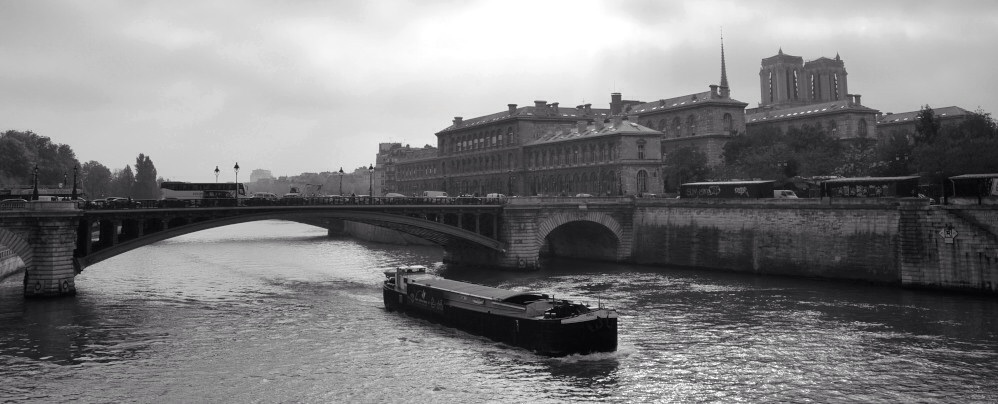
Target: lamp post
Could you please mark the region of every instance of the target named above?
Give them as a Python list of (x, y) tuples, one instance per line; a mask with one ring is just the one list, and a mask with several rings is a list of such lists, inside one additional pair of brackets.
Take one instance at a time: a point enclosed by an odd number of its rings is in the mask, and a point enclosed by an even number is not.
[(78, 166), (74, 164), (74, 178), (73, 187), (71, 195), (71, 199), (73, 200), (77, 200), (78, 199), (77, 188), (77, 184)]
[(32, 200), (38, 200), (39, 196), (38, 185), (38, 168), (37, 163), (34, 167), (33, 172), (33, 185)]
[(218, 179), (220, 171), (219, 167), (217, 165), (214, 171), (216, 178), (216, 184), (218, 183)]
[(68, 172), (66, 171), (64, 171), (64, 179), (59, 188), (61, 189), (64, 188), (68, 181)]
[(342, 185), (344, 172), (342, 167), (341, 166), (338, 172), (339, 178), (339, 196), (343, 196)]
[(239, 190), (238, 173), (240, 168), (238, 164), (238, 162), (236, 162), (236, 163), (233, 168), (234, 168), (236, 181), (235, 184), (235, 189), (234, 193), (235, 193), (236, 206), (239, 206)]
[(374, 169), (373, 164), (369, 166), (369, 194), (370, 200), (373, 204), (373, 175)]

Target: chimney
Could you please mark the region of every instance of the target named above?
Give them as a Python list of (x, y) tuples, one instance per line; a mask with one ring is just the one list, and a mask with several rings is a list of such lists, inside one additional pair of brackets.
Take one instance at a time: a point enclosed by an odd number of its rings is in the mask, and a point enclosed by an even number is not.
[(622, 97), (621, 93), (616, 93), (611, 93), (611, 102), (610, 104), (611, 114), (614, 115), (621, 113), (622, 103)]
[(854, 97), (854, 104), (858, 106), (861, 106), (861, 95), (859, 94), (855, 94)]
[(666, 105), (666, 101), (664, 99), (660, 99), (659, 102), (659, 107), (665, 107)]
[(592, 114), (591, 105), (592, 104), (584, 104), (584, 112), (586, 116), (588, 116)]
[(613, 120), (613, 127), (617, 129), (619, 129), (622, 125), (623, 118), (621, 116), (617, 115), (612, 118)]
[(605, 126), (604, 124), (605, 122), (603, 118), (597, 118), (595, 121), (595, 127), (597, 131), (599, 131), (603, 130)]
[(547, 114), (547, 105), (546, 101), (540, 100), (535, 100), (534, 102), (535, 104), (534, 109), (535, 107), (534, 114), (536, 116), (548, 115)]
[(718, 98), (719, 95), (718, 90), (719, 85), (714, 85), (713, 84), (709, 85), (710, 88), (711, 98)]
[(577, 129), (580, 134), (584, 134), (587, 131), (588, 127), (587, 121), (583, 120), (579, 120), (581, 121), (577, 121)]
[(552, 102), (551, 106), (555, 115), (560, 113), (559, 108), (559, 103), (557, 102), (553, 103)]
[(508, 110), (510, 115), (514, 115), (516, 111), (517, 107), (517, 104), (508, 104)]
[(454, 117), (453, 124), (455, 126), (460, 126), (462, 123), (463, 118), (459, 116), (458, 117)]

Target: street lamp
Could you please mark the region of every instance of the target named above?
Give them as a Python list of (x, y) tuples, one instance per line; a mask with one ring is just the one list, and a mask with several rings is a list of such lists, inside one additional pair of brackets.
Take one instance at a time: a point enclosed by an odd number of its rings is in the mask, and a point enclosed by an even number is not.
[(64, 179), (62, 183), (60, 185), (60, 189), (64, 188), (68, 181), (68, 172), (66, 171), (64, 171)]
[(375, 169), (374, 170), (373, 164), (369, 166), (369, 193), (370, 201), (373, 202), (373, 173)]
[(77, 200), (78, 199), (77, 188), (77, 183), (78, 165), (74, 165), (74, 178), (73, 187), (71, 195), (71, 199), (73, 200)]
[(32, 200), (38, 200), (39, 198), (38, 183), (38, 167), (37, 162), (33, 170), (33, 187)]
[(342, 196), (343, 194), (342, 188), (342, 184), (344, 172), (342, 167), (341, 166), (338, 172), (339, 178), (339, 195)]
[(219, 167), (217, 165), (214, 171), (216, 178), (216, 185), (218, 182), (218, 178), (220, 171)]
[(240, 205), (239, 204), (239, 190), (238, 173), (240, 168), (238, 164), (238, 162), (236, 162), (235, 166), (232, 168), (234, 168), (236, 181), (235, 184), (235, 192), (236, 206)]

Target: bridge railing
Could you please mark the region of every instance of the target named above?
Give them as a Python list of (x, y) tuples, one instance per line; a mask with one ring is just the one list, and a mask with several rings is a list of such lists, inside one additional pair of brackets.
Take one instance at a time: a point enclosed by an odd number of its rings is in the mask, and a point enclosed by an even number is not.
[(103, 200), (85, 201), (80, 204), (80, 209), (93, 210), (188, 208), (246, 207), (317, 206), (359, 206), (382, 205), (503, 205), (509, 201), (505, 198), (467, 197), (444, 197), (436, 198), (414, 197), (381, 197), (359, 196), (314, 196), (316, 197), (270, 198), (241, 198), (237, 201), (233, 198), (201, 199), (131, 200), (120, 199), (111, 201)]

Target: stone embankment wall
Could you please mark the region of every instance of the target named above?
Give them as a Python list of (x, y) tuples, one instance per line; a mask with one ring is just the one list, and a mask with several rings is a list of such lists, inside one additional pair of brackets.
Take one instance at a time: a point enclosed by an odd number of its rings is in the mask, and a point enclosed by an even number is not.
[(902, 284), (907, 287), (921, 287), (954, 290), (966, 290), (990, 292), (998, 292), (998, 209), (988, 205), (927, 206), (909, 201), (902, 201), (900, 209), (902, 216), (900, 275)]
[(681, 200), (645, 202), (638, 198), (634, 218), (634, 245), (632, 260), (641, 264), (686, 266), (757, 273), (862, 280), (886, 283), (899, 283), (898, 246), (898, 227), (900, 216), (895, 201), (878, 200), (844, 201), (837, 203), (815, 199), (787, 200)]

